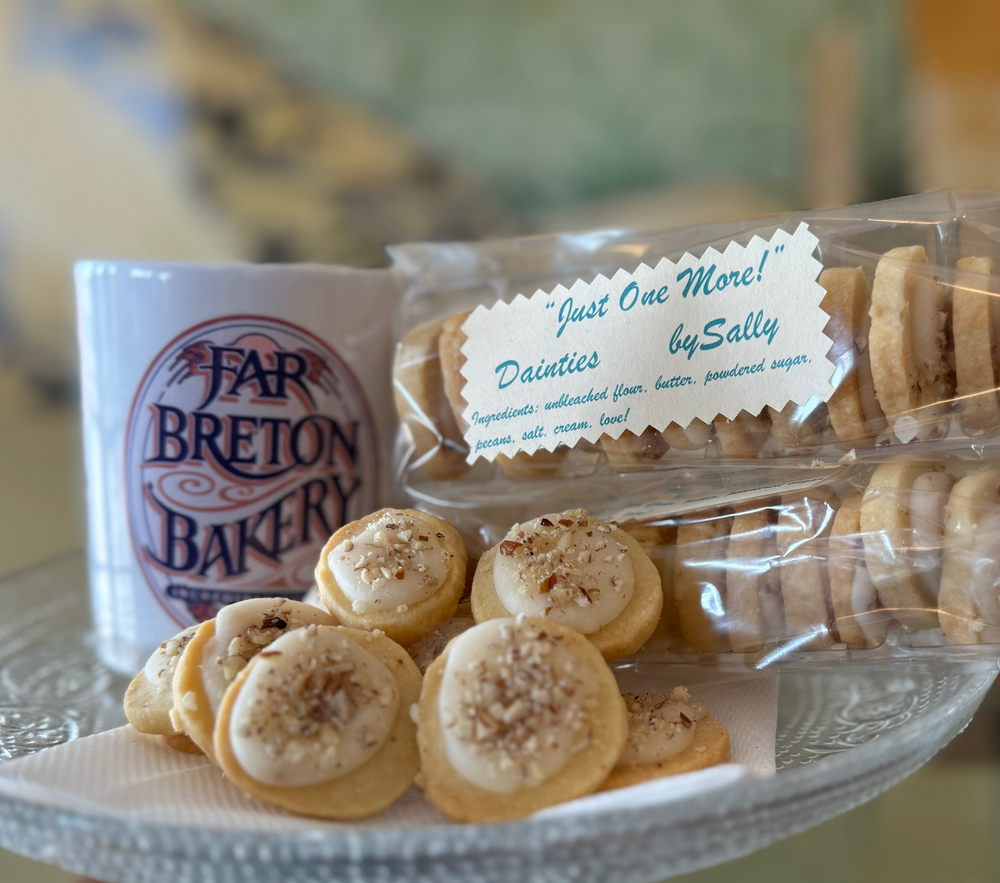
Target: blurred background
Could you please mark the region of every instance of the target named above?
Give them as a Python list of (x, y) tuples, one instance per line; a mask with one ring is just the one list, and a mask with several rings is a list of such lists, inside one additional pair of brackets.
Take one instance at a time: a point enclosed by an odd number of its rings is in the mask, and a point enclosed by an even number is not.
[[(72, 263), (83, 257), (177, 260), (318, 261), (377, 267), (386, 241), (457, 239), (608, 226), (670, 227), (866, 201), (942, 187), (1000, 187), (1000, 4), (993, 0), (631, 0), (506, 0), (397, 2), (356, 0), (0, 0), (0, 463), (0, 575), (83, 544), (81, 456), (78, 422)], [(833, 880), (984, 881), (1000, 878), (994, 835), (1000, 828), (1000, 716), (993, 700), (945, 756), (869, 806), (733, 865), (695, 876), (691, 880)], [(68, 880), (68, 876), (0, 854), (0, 880)]]

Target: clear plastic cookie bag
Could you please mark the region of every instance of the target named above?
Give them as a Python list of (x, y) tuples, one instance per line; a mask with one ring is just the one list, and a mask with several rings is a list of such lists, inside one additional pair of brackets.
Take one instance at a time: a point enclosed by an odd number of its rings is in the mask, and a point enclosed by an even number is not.
[(636, 655), (636, 662), (705, 662), (720, 666), (760, 668), (805, 664), (917, 659), (928, 654), (964, 658), (994, 658), (1000, 650), (1000, 463), (972, 460), (926, 461), (906, 458), (859, 466), (838, 481), (647, 522), (623, 522), (658, 564), (664, 591), (664, 613), (656, 633)]
[[(651, 233), (618, 230), (476, 243), (418, 244), (390, 247), (395, 267), (409, 280), (396, 324), (399, 342), (394, 377), (400, 424), (396, 461), (398, 485), (410, 496), (431, 506), (467, 508), (486, 498), (496, 505), (520, 502), (542, 509), (566, 479), (573, 481), (584, 505), (610, 496), (658, 499), (690, 505), (724, 488), (727, 493), (791, 481), (805, 469), (835, 471), (837, 466), (912, 454), (930, 458), (949, 453), (989, 457), (1000, 430), (998, 281), (994, 264), (1000, 249), (1000, 193), (948, 191), (871, 204), (756, 221)], [(785, 241), (804, 225), (815, 239), (813, 293), (785, 285), (768, 294), (783, 317), (806, 308), (808, 297), (820, 312), (829, 385), (823, 396), (804, 394), (760, 408), (737, 409), (723, 379), (697, 393), (705, 403), (724, 393), (731, 411), (676, 420), (681, 393), (666, 389), (647, 410), (653, 423), (554, 439), (548, 425), (544, 446), (527, 438), (516, 453), (470, 459), (466, 365), (468, 317), (475, 308), (522, 301), (538, 292), (568, 291), (601, 275), (611, 282), (668, 260), (681, 267), (694, 260), (706, 272), (735, 250)], [(663, 330), (657, 385), (678, 362), (670, 352), (668, 312), (651, 312), (640, 323), (653, 340)], [(722, 303), (721, 271), (701, 277), (701, 292), (714, 283), (713, 295)], [(547, 402), (562, 419), (578, 411), (553, 394)], [(689, 291), (674, 299), (675, 316), (695, 300)], [(631, 339), (622, 336), (604, 343), (627, 351)], [(737, 336), (759, 332), (750, 321)], [(697, 275), (676, 273), (690, 287)], [(733, 372), (752, 368), (736, 361)]]

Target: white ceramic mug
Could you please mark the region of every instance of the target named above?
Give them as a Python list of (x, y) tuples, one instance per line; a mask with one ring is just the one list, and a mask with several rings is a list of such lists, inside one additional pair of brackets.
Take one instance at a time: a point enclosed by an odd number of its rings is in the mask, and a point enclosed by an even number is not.
[(139, 670), (156, 645), (188, 625), (212, 617), (221, 606), (246, 597), (277, 595), (298, 598), (309, 588), (319, 551), (334, 529), (379, 507), (387, 481), (387, 445), (391, 438), (391, 318), (399, 290), (391, 273), (306, 266), (189, 265), (86, 262), (77, 265), (76, 275), (89, 529), (88, 552), (92, 608), (100, 656), (111, 667), (127, 675)]

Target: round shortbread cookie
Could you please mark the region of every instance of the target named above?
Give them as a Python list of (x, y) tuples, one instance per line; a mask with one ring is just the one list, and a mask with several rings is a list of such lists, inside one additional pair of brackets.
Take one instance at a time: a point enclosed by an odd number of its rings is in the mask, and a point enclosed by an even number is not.
[(935, 601), (926, 593), (907, 555), (911, 540), (911, 524), (907, 505), (910, 489), (918, 476), (924, 473), (943, 469), (940, 465), (910, 461), (892, 461), (880, 465), (873, 474), (864, 495), (860, 515), (860, 527), (869, 575), (877, 588), (880, 602), (899, 621), (911, 629), (935, 628), (938, 624)]
[(997, 587), (1000, 583), (1000, 567), (997, 562), (997, 538), (1000, 533), (1000, 471), (988, 469), (968, 474), (955, 484), (948, 502), (945, 526), (945, 547), (938, 602), (940, 623), (949, 642), (956, 644), (999, 643), (1000, 639), (1000, 603), (997, 596)]
[(947, 355), (947, 339), (950, 328), (951, 308), (948, 290), (921, 268), (927, 261), (923, 246), (895, 248), (886, 253), (877, 266), (872, 294), (870, 344), (872, 370), (877, 397), (892, 429), (899, 440), (905, 443), (917, 438), (925, 438), (938, 430), (941, 409), (952, 400), (954, 379)]
[(755, 459), (761, 447), (767, 439), (770, 432), (770, 421), (766, 409), (757, 416), (741, 410), (733, 420), (720, 415), (715, 418), (713, 425), (723, 457), (735, 459)]
[(993, 260), (985, 257), (969, 257), (958, 261), (953, 304), (953, 332), (957, 382), (957, 392), (963, 429), (969, 434), (978, 435), (1000, 426), (1000, 406), (997, 395), (998, 382), (995, 353), (1000, 344), (1000, 309), (997, 295), (988, 290), (989, 278), (994, 272)]
[(612, 467), (620, 471), (630, 471), (643, 469), (660, 460), (670, 448), (661, 433), (650, 426), (638, 436), (627, 429), (616, 439), (606, 434), (601, 436), (599, 441)]
[(835, 515), (828, 546), (829, 550), (828, 571), (835, 626), (841, 641), (851, 648), (877, 647), (884, 641), (890, 621), (889, 615), (879, 608), (877, 591), (868, 573), (861, 533), (861, 507), (864, 494), (856, 493), (843, 502)]
[[(173, 711), (171, 716), (175, 731), (184, 733), (207, 755), (214, 761), (212, 738), (217, 712), (224, 694), (241, 669), (284, 631), (312, 624), (337, 625), (336, 620), (328, 613), (312, 606), (280, 598), (264, 598), (241, 601), (223, 608), (216, 619), (204, 622), (198, 628), (178, 662), (173, 680)], [(227, 630), (224, 635), (217, 632), (219, 620)]]
[(726, 611), (725, 590), (726, 574), (721, 562), (725, 562), (732, 517), (720, 514), (706, 513), (702, 519), (685, 522), (678, 527), (673, 582), (681, 633), (691, 649), (697, 652), (723, 652), (730, 649)]
[[(610, 527), (609, 539), (626, 547), (634, 578), (633, 591), (622, 610), (610, 621), (586, 636), (609, 662), (637, 652), (654, 632), (660, 619), (663, 606), (663, 595), (659, 574), (656, 567), (636, 540), (617, 527)], [(497, 593), (493, 571), (502, 542), (486, 552), (480, 561), (473, 584), (472, 597), (472, 611), (477, 624), (494, 619), (510, 617), (516, 613), (506, 608)]]
[(762, 603), (768, 601), (767, 595), (773, 596), (775, 610), (782, 605), (780, 583), (773, 559), (768, 555), (769, 547), (774, 545), (776, 516), (773, 508), (763, 504), (759, 509), (737, 514), (733, 519), (727, 550), (726, 589), (726, 610), (730, 645), (733, 652), (758, 652), (767, 640), (779, 637), (784, 633), (783, 613), (778, 632), (769, 627), (768, 611)]
[[(334, 533), (322, 551), (316, 569), (316, 579), (323, 603), (344, 626), (364, 630), (380, 629), (391, 639), (405, 646), (412, 644), (454, 615), (466, 584), (467, 556), (461, 536), (450, 522), (419, 510), (386, 508), (343, 526)], [(432, 592), (419, 600), (402, 604), (390, 601), (384, 604), (381, 596), (396, 586), (397, 580), (418, 577), (417, 571), (430, 564), (420, 562), (420, 556), (433, 554), (426, 550), (429, 545), (440, 547), (444, 561), (443, 576)], [(333, 567), (341, 557), (357, 556), (363, 553), (368, 564), (367, 571), (375, 577), (365, 601), (350, 597), (335, 575)], [(384, 563), (374, 557), (383, 547), (366, 546), (370, 551), (353, 548), (355, 540), (374, 526), (382, 527), (385, 539)], [(362, 569), (360, 563), (346, 574), (349, 583), (353, 573)]]
[(171, 718), (173, 706), (173, 679), (176, 668), (190, 641), (198, 630), (198, 626), (191, 626), (161, 644), (154, 652), (142, 670), (133, 679), (126, 691), (123, 702), (124, 711), (131, 726), (140, 732), (167, 737), (176, 735)]
[(455, 616), (445, 621), (432, 631), (407, 648), (408, 653), (417, 665), (423, 675), (431, 663), (441, 655), (451, 640), (471, 628), (476, 624), (470, 610), (467, 616)]
[(777, 525), (777, 547), (780, 554), (780, 580), (787, 634), (797, 639), (796, 644), (801, 649), (812, 650), (827, 649), (836, 642), (825, 561), (827, 557), (827, 541), (839, 500), (833, 492), (822, 487), (804, 492), (782, 496)]
[[(444, 653), (427, 670), (420, 696), (418, 734), (421, 762), (421, 785), (427, 798), (445, 815), (457, 822), (503, 821), (525, 817), (543, 808), (587, 795), (598, 789), (618, 760), (629, 735), (625, 707), (616, 680), (596, 647), (586, 638), (568, 627), (537, 618), (510, 618), (478, 625), (448, 645)], [(572, 657), (572, 666), (563, 675), (579, 678), (591, 695), (576, 708), (589, 735), (585, 745), (572, 752), (558, 769), (528, 786), (505, 791), (490, 790), (472, 782), (456, 768), (449, 754), (442, 712), (441, 693), (449, 675), (448, 660), (462, 641), (491, 640), (497, 626), (509, 629), (513, 640), (532, 640), (532, 635)], [(529, 702), (526, 716), (520, 713), (509, 725), (490, 719), (487, 736), (479, 744), (491, 749), (494, 732), (502, 740), (516, 727), (536, 727), (536, 719), (544, 719), (545, 707), (536, 710)], [(493, 650), (490, 642), (481, 651), (508, 659), (516, 670), (536, 657), (525, 653), (509, 653), (502, 642)], [(523, 741), (512, 759), (514, 766), (531, 766), (531, 755)], [(546, 732), (536, 732), (538, 745), (546, 744)], [(519, 671), (513, 674), (515, 685), (522, 679)]]
[(827, 357), (837, 366), (835, 377), (839, 377), (835, 391), (827, 403), (830, 422), (840, 443), (856, 447), (873, 446), (876, 435), (885, 429), (885, 420), (872, 388), (864, 388), (870, 381), (871, 370), (868, 340), (870, 325), (869, 309), (871, 290), (861, 268), (828, 268), (821, 273), (818, 280), (826, 291), (821, 307), (831, 317), (824, 331), (833, 343)]
[[(410, 706), (419, 701), (422, 679), (419, 671), (404, 649), (383, 635), (337, 626), (314, 626), (293, 636), (296, 644), (304, 643), (312, 661), (323, 660), (308, 644), (326, 642), (328, 632), (334, 632), (359, 647), (381, 665), (395, 683), (398, 694), (398, 703), (385, 737), (367, 760), (340, 776), (312, 784), (284, 786), (262, 782), (247, 771), (234, 748), (234, 731), (239, 729), (234, 712), (247, 683), (258, 668), (266, 667), (275, 654), (280, 655), (288, 641), (279, 639), (269, 650), (253, 659), (239, 675), (227, 692), (220, 707), (214, 734), (214, 750), (218, 763), (229, 781), (254, 798), (299, 814), (329, 819), (350, 820), (369, 817), (388, 807), (410, 788), (419, 770), (420, 762), (416, 739), (416, 726), (411, 717)], [(301, 719), (301, 726), (285, 731), (298, 733), (308, 726), (332, 721), (340, 709), (321, 690)], [(276, 689), (259, 694), (264, 713), (271, 713), (271, 703), (291, 700)], [(308, 685), (332, 669), (319, 667), (310, 671)], [(302, 702), (296, 710), (301, 717)]]
[[(672, 706), (690, 710), (690, 697), (682, 687), (670, 695), (642, 693), (623, 693), (628, 716), (629, 738), (623, 757), (611, 772), (599, 790), (604, 791), (625, 787), (653, 779), (691, 772), (727, 762), (730, 757), (730, 740), (728, 732), (722, 724), (710, 716), (700, 703), (692, 703), (702, 712), (691, 717), (680, 717), (680, 721), (660, 718), (663, 710)], [(678, 752), (658, 758), (656, 750), (683, 736), (689, 743)], [(688, 696), (687, 700), (674, 699), (678, 693)], [(652, 755), (647, 760), (642, 757), (643, 752)], [(685, 730), (694, 732), (688, 736)]]
[(443, 323), (439, 321), (418, 325), (405, 334), (397, 344), (393, 366), (394, 399), (400, 424), (409, 435), (413, 450), (410, 466), (421, 469), (428, 477), (435, 479), (451, 479), (463, 474), (469, 467), (466, 461), (467, 447), (458, 426), (450, 403), (445, 393), (439, 346)]

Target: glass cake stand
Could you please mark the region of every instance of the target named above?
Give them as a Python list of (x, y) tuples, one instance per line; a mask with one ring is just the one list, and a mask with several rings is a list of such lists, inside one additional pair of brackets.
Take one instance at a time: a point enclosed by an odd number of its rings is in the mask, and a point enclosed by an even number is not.
[[(304, 883), (308, 881), (654, 881), (739, 857), (866, 802), (916, 770), (966, 726), (998, 673), (995, 662), (920, 659), (902, 664), (847, 665), (820, 672), (805, 668), (781, 672), (775, 775), (666, 805), (493, 825), (459, 825), (399, 830), (375, 829), (267, 835), (148, 824), (55, 809), (40, 803), (0, 798), (0, 846), (82, 874), (123, 883)], [(0, 580), (0, 759), (7, 760), (124, 723), (120, 702), (127, 682), (102, 666), (93, 652), (83, 555), (71, 555)]]

